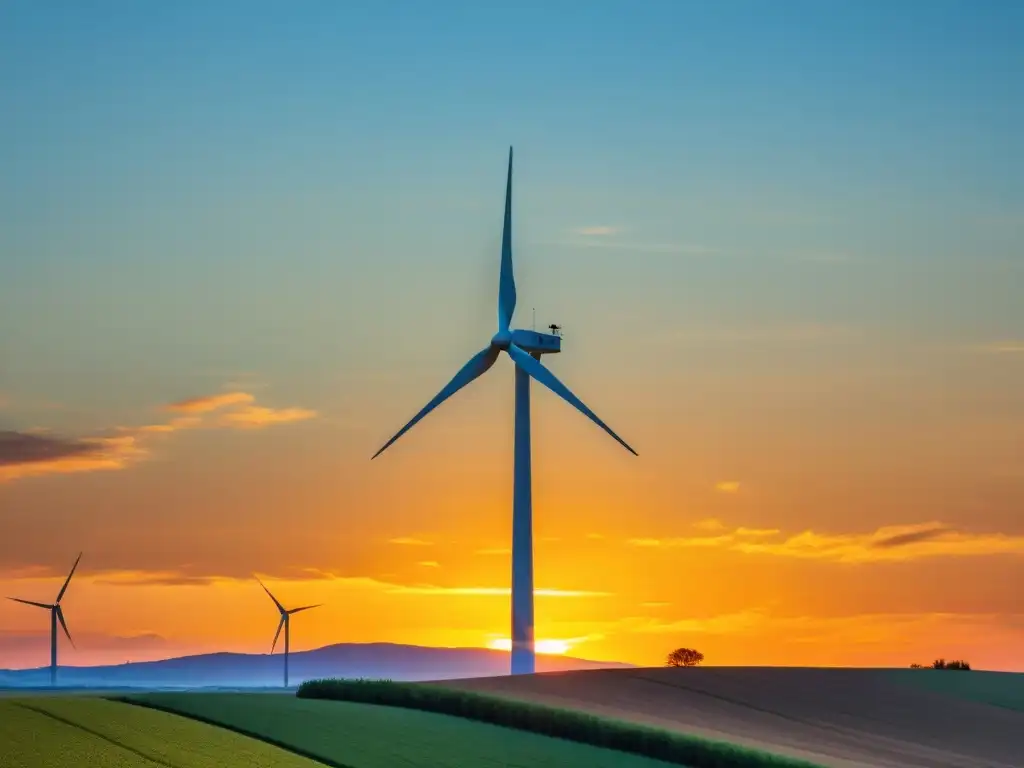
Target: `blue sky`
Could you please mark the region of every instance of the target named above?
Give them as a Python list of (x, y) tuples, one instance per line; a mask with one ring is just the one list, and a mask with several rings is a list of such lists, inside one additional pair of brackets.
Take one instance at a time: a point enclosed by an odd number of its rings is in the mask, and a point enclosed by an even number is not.
[[(129, 471), (37, 478), (0, 484), (0, 504), (23, 513), (3, 523), (38, 539), (32, 558), (65, 557), (40, 521), (84, 503), (114, 531), (150, 536), (133, 511), (188, 501), (197, 527), (219, 513), (208, 551), (236, 522), (272, 519), (280, 504), (295, 510), (298, 540), (309, 543), (334, 509), (376, 509), (371, 525), (439, 526), (453, 508), (506, 507), (512, 380), (504, 364), (431, 420), (373, 476), (362, 463), (493, 334), (506, 152), (515, 145), (514, 246), (521, 326), (561, 322), (567, 344), (552, 366), (644, 459), (628, 467), (574, 412), (539, 395), (536, 413), (537, 498), (575, 510), (573, 520), (629, 535), (660, 536), (704, 515), (756, 529), (849, 531), (934, 522), (1024, 537), (1019, 450), (1024, 429), (1024, 44), (1024, 6), (1015, 2), (843, 2), (247, 3), (7, 2), (0, 11), (0, 428), (86, 436), (157, 421), (176, 400), (244, 390), (260, 406), (306, 408), (317, 417), (243, 438), (229, 431), (170, 436)], [(0, 544), (0, 566), (26, 563), (26, 547)], [(726, 500), (714, 484), (735, 479), (745, 491)], [(920, 590), (942, 580), (922, 565)], [(833, 583), (801, 571), (792, 584)], [(631, 507), (631, 532), (611, 503)], [(477, 487), (455, 490), (451, 472)]]

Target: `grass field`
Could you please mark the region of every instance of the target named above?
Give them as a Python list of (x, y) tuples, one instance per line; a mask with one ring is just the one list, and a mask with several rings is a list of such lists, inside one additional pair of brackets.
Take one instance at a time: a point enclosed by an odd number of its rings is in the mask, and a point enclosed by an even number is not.
[(697, 768), (815, 768), (812, 763), (741, 746), (731, 743), (614, 719), (572, 709), (516, 700), (505, 697), (452, 689), (441, 685), (380, 680), (349, 680), (330, 679), (304, 682), (298, 689), (298, 698), (340, 701), (389, 706), (436, 713), (535, 733)]
[(62, 698), (42, 697), (29, 699), (7, 699), (0, 701), (0, 764), (5, 768), (316, 768), (318, 763), (254, 739), (185, 718), (153, 710), (91, 697)]
[(671, 764), (648, 758), (449, 716), (406, 709), (345, 702), (311, 700), (271, 694), (194, 694), (162, 693), (130, 696), (128, 700), (190, 716), (264, 738), (332, 765), (359, 768), (510, 768), (668, 768)]

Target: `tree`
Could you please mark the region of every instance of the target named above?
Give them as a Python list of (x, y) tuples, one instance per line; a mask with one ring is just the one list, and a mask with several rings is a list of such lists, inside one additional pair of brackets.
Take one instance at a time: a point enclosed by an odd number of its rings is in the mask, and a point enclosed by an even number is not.
[(690, 667), (698, 665), (703, 662), (704, 658), (703, 654), (693, 649), (685, 648), (678, 648), (669, 654), (666, 661), (666, 666), (673, 667)]
[(958, 660), (946, 661), (940, 658), (934, 661), (932, 665), (933, 670), (934, 669), (957, 670), (970, 671), (971, 668), (969, 663), (963, 660)]
[(966, 660), (956, 660), (946, 661), (943, 657), (933, 661), (931, 665), (924, 665), (916, 663), (911, 664), (909, 668), (916, 669), (923, 669), (927, 668), (939, 670), (950, 670), (971, 671), (971, 666)]

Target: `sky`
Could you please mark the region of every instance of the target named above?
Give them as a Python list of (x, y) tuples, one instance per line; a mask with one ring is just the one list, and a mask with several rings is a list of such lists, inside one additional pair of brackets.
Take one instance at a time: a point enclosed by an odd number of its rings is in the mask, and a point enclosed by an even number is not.
[[(77, 648), (61, 644), (62, 664), (108, 663), (218, 650), (269, 652), (278, 613), (252, 576), (257, 573), (285, 605), (326, 604), (295, 619), (292, 649), (371, 640), (442, 646), (495, 646), (508, 638), (514, 377), (507, 357), (374, 460), (370, 457), (494, 334), (507, 147), (515, 145), (513, 246), (520, 327), (563, 325), (563, 352), (543, 362), (639, 453), (635, 458), (548, 390), (533, 387), (533, 443), (537, 638), (578, 657), (656, 665), (679, 645), (703, 651), (707, 664), (892, 665), (965, 657), (977, 668), (1024, 670), (1024, 88), (1024, 5), (1007, 0), (716, 2), (278, 2), (51, 2), (0, 3), (0, 596), (51, 602), (80, 550), (85, 555), (62, 603)], [(6, 599), (0, 603), (0, 668), (47, 664), (47, 616)]]

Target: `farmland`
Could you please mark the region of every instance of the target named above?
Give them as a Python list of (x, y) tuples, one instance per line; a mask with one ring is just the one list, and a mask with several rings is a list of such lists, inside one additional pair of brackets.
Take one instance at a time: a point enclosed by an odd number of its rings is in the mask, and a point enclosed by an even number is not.
[(461, 768), (465, 766), (484, 768), (528, 767), (533, 768), (668, 768), (669, 763), (540, 735), (428, 712), (346, 702), (308, 700), (270, 694), (188, 694), (168, 693), (131, 696), (133, 701), (212, 722), (280, 744), (329, 764), (365, 768)]
[(898, 768), (909, 766), (947, 767), (972, 765), (1019, 766), (1024, 740), (1024, 675), (1004, 673), (885, 669), (712, 667), (676, 670), (668, 669), (605, 670), (509, 677), (480, 678), (438, 683), (444, 687), (499, 695), (712, 738), (839, 767), (867, 766)]
[(91, 697), (64, 698), (42, 697), (29, 699), (0, 699), (0, 762), (4, 768), (67, 768), (73, 766), (96, 768), (286, 768), (317, 768), (317, 763), (256, 740), (219, 728), (161, 712)]

